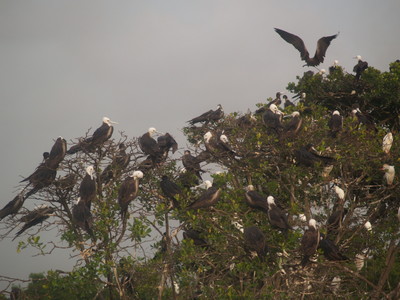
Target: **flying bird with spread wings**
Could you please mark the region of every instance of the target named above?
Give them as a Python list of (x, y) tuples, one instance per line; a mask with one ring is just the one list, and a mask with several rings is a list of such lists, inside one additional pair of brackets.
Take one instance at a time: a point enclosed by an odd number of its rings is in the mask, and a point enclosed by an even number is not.
[(331, 36), (327, 36), (323, 37), (318, 40), (317, 45), (316, 51), (314, 57), (310, 58), (309, 53), (302, 39), (298, 36), (277, 28), (274, 28), (277, 33), (287, 42), (293, 45), (300, 53), (301, 59), (307, 63), (303, 66), (317, 66), (321, 63), (323, 63), (326, 52), (332, 40), (336, 38), (339, 33)]

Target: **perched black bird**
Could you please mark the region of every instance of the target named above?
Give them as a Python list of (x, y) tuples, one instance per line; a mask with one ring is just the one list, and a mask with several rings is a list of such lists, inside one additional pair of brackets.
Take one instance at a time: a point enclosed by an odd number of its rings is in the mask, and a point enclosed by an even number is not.
[(153, 165), (162, 161), (162, 152), (159, 145), (155, 139), (154, 140), (153, 136), (157, 131), (154, 127), (150, 127), (147, 132), (141, 136), (138, 140), (139, 146), (143, 153), (150, 156), (148, 157), (153, 163)]
[(284, 106), (285, 110), (286, 108), (291, 106), (295, 106), (293, 102), (289, 100), (287, 96), (285, 95), (284, 94), (283, 98), (285, 102), (284, 101)]
[(210, 152), (204, 151), (205, 155), (203, 153), (202, 157), (197, 157), (193, 156), (189, 150), (185, 150), (183, 155), (182, 158), (182, 163), (185, 168), (187, 172), (191, 172), (195, 174), (202, 181), (201, 172), (205, 172), (201, 169), (200, 164), (201, 162), (206, 160), (210, 158), (211, 156), (212, 155), (208, 153)]
[(173, 203), (173, 207), (176, 208), (180, 207), (179, 203), (175, 197), (179, 195), (182, 195), (182, 191), (180, 187), (174, 182), (169, 179), (167, 175), (163, 175), (160, 184), (161, 189), (165, 196), (169, 198)]
[(113, 178), (117, 177), (117, 175), (121, 173), (128, 165), (130, 161), (130, 155), (126, 153), (126, 146), (124, 143), (120, 143), (119, 146), (119, 150), (116, 156), (114, 157), (113, 157), (112, 161), (104, 170), (100, 176), (102, 184), (103, 183), (107, 183)]
[(305, 231), (301, 241), (301, 248), (300, 248), (303, 255), (303, 256), (301, 263), (302, 267), (306, 266), (309, 261), (309, 258), (315, 254), (319, 244), (320, 239), (320, 235), (319, 231), (316, 226), (316, 222), (314, 219), (310, 219), (309, 222), (308, 229), (306, 230)]
[(73, 146), (67, 151), (67, 154), (74, 154), (80, 151), (94, 152), (96, 148), (100, 146), (112, 136), (113, 132), (113, 128), (112, 124), (118, 124), (112, 121), (107, 117), (103, 117), (101, 126), (95, 130), (92, 136), (85, 139), (83, 139)]
[(23, 192), (21, 192), (16, 196), (15, 196), (13, 200), (12, 200), (7, 204), (0, 210), (0, 220), (10, 215), (15, 215), (19, 211), (23, 204), (25, 200)]
[(271, 104), (268, 109), (267, 108), (265, 112), (263, 115), (263, 121), (265, 125), (268, 129), (272, 129), (275, 133), (280, 134), (278, 133), (282, 132), (283, 128), (282, 122), (283, 114), (278, 108), (275, 104)]
[(294, 151), (294, 153), (296, 160), (297, 164), (306, 166), (307, 167), (311, 167), (317, 162), (321, 162), (325, 164), (332, 164), (335, 160), (334, 158), (330, 157), (322, 156), (316, 153), (317, 152), (314, 148), (312, 144), (306, 144), (308, 145), (302, 147), (299, 149)]
[(320, 238), (318, 248), (322, 248), (324, 256), (329, 260), (332, 261), (339, 261), (348, 260), (348, 258), (340, 252), (338, 247), (334, 243), (334, 242), (327, 238), (325, 236), (323, 233), (320, 233)]
[(165, 133), (167, 134), (158, 137), (157, 140), (158, 146), (162, 154), (164, 161), (168, 156), (168, 152), (171, 150), (173, 154), (177, 151), (178, 147), (178, 145), (175, 139), (168, 133)]
[(73, 207), (72, 210), (72, 214), (73, 220), (78, 227), (85, 231), (92, 237), (93, 237), (92, 225), (93, 225), (93, 218), (89, 208), (88, 207), (85, 202), (80, 199), (82, 198), (78, 198), (76, 203)]
[(328, 122), (328, 126), (330, 130), (330, 135), (334, 138), (336, 138), (338, 134), (342, 131), (343, 127), (343, 117), (341, 116), (339, 111), (335, 110), (332, 114), (330, 119)]
[(286, 236), (288, 229), (292, 229), (288, 222), (288, 220), (286, 215), (280, 208), (279, 209), (275, 203), (274, 197), (270, 196), (269, 195), (267, 199), (268, 207), (268, 213), (267, 211), (269, 221), (272, 227), (274, 227), (278, 229), (284, 233)]
[(87, 204), (87, 206), (90, 211), (92, 201), (96, 199), (96, 188), (97, 190), (96, 180), (94, 176), (94, 171), (95, 173), (93, 166), (88, 166), (86, 169), (86, 174), (83, 179), (80, 185), (79, 190), (79, 196), (83, 202)]
[(36, 225), (41, 223), (45, 220), (50, 217), (50, 215), (54, 212), (54, 208), (45, 205), (42, 206), (37, 208), (26, 215), (20, 219), (21, 222), (25, 222), (24, 226), (22, 227), (20, 231), (17, 232), (15, 238), (14, 236), (13, 240), (25, 231), (30, 228)]
[(368, 63), (365, 61), (363, 61), (361, 56), (359, 55), (358, 54), (355, 58), (359, 61), (357, 63), (354, 67), (353, 70), (356, 74), (355, 76), (356, 80), (359, 80), (362, 74), (368, 67)]
[(190, 228), (183, 232), (183, 235), (184, 239), (188, 239), (192, 240), (194, 245), (197, 246), (207, 249), (209, 246), (209, 245), (206, 240), (204, 240), (201, 236), (202, 233), (200, 231)]
[(66, 140), (61, 137), (58, 137), (54, 145), (52, 147), (47, 160), (47, 164), (50, 168), (57, 169), (59, 165), (64, 158), (67, 152), (67, 144)]
[(323, 37), (318, 40), (315, 54), (313, 58), (309, 58), (309, 53), (302, 39), (295, 35), (280, 29), (274, 28), (277, 33), (287, 42), (293, 45), (299, 52), (302, 60), (306, 61), (306, 66), (316, 66), (324, 62), (324, 58), (327, 50), (332, 40), (336, 38), (338, 34), (330, 36)]
[(212, 121), (217, 121), (222, 118), (223, 118), (224, 114), (224, 112), (221, 105), (219, 103), (216, 110), (210, 110), (197, 117), (194, 118), (188, 121), (191, 125), (193, 125), (200, 122), (205, 122), (206, 124)]
[(268, 204), (267, 199), (254, 190), (254, 186), (252, 185), (248, 185), (246, 189), (245, 198), (246, 202), (249, 206), (253, 208), (258, 209), (266, 213), (268, 212)]
[(212, 186), (211, 182), (207, 181), (206, 180), (207, 186), (207, 190), (196, 200), (188, 206), (188, 209), (193, 209), (206, 208), (215, 205), (219, 199), (221, 193), (221, 189), (214, 186)]
[(362, 124), (366, 126), (367, 130), (373, 130), (376, 132), (378, 131), (375, 125), (373, 118), (369, 115), (361, 112), (362, 111), (358, 108), (352, 110), (352, 114), (356, 116), (357, 118), (359, 126), (361, 124)]
[(268, 247), (267, 245), (265, 236), (261, 230), (256, 226), (250, 226), (252, 227), (248, 227), (244, 228), (244, 234), (245, 248), (251, 251), (255, 251), (260, 259), (261, 261), (265, 260), (265, 257), (268, 251)]
[(222, 134), (218, 135), (214, 134), (210, 131), (208, 131), (204, 136), (205, 146), (207, 151), (214, 156), (220, 157), (225, 155), (229, 155), (234, 158), (236, 154), (236, 152), (232, 150), (230, 146), (229, 141), (226, 135)]
[(135, 171), (127, 177), (121, 185), (121, 186), (118, 193), (118, 201), (121, 211), (121, 217), (124, 221), (127, 214), (127, 213), (129, 205), (136, 197), (138, 193), (139, 189), (139, 179), (143, 178), (143, 173), (140, 171)]
[(45, 161), (41, 163), (31, 175), (21, 181), (22, 182), (29, 181), (29, 182), (28, 186), (32, 184), (32, 189), (28, 192), (26, 193), (25, 198), (26, 199), (37, 192), (38, 191), (50, 185), (54, 182), (56, 176), (57, 170), (53, 168), (48, 165), (49, 159), (48, 157)]

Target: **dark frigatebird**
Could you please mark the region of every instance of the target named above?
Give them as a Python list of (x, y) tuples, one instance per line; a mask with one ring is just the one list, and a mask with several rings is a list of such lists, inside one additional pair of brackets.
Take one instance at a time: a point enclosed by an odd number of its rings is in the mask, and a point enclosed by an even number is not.
[(160, 150), (162, 156), (164, 160), (168, 157), (168, 152), (171, 150), (173, 154), (177, 151), (178, 147), (178, 145), (175, 139), (168, 133), (165, 133), (167, 134), (158, 137), (157, 139), (157, 143)]
[(28, 192), (26, 193), (25, 198), (26, 199), (38, 191), (52, 184), (56, 176), (57, 169), (56, 171), (56, 169), (49, 166), (49, 157), (43, 161), (36, 169), (31, 175), (21, 181), (22, 182), (29, 181), (29, 182), (28, 186), (32, 184), (32, 189)]
[(318, 246), (318, 248), (322, 249), (325, 257), (326, 258), (331, 261), (339, 261), (348, 260), (348, 258), (340, 252), (338, 246), (334, 244), (334, 242), (327, 238), (325, 236), (323, 233), (320, 233), (320, 238)]
[(206, 124), (212, 121), (217, 121), (222, 118), (223, 118), (224, 114), (224, 112), (221, 105), (219, 103), (216, 110), (210, 110), (204, 113), (199, 116), (192, 119), (187, 122), (193, 125), (200, 122), (205, 122)]
[(144, 154), (149, 155), (153, 158), (159, 157), (161, 152), (159, 146), (157, 142), (153, 137), (156, 132), (157, 134), (157, 130), (153, 127), (150, 127), (147, 132), (140, 137), (139, 137), (138, 141), (140, 149), (141, 149)]
[(315, 149), (312, 144), (306, 144), (308, 145), (304, 146), (299, 149), (294, 151), (294, 153), (296, 160), (297, 164), (306, 166), (307, 167), (311, 167), (317, 162), (321, 162), (324, 164), (331, 164), (336, 160), (333, 158), (319, 155)]
[(175, 197), (179, 195), (182, 195), (182, 191), (180, 187), (175, 182), (171, 181), (167, 175), (163, 175), (160, 184), (161, 189), (165, 196), (170, 199), (173, 203), (173, 208), (179, 208), (179, 203)]
[(93, 223), (93, 218), (89, 208), (88, 207), (85, 202), (80, 199), (82, 198), (78, 198), (76, 203), (73, 207), (72, 210), (72, 214), (73, 220), (78, 227), (85, 231), (92, 237), (93, 237), (92, 225)]
[(362, 113), (360, 109), (358, 108), (355, 109), (353, 109), (352, 112), (353, 116), (355, 115), (357, 118), (359, 126), (361, 124), (362, 124), (366, 126), (367, 130), (374, 130), (376, 133), (378, 130), (375, 125), (373, 118), (368, 114)]
[(107, 117), (103, 117), (101, 126), (95, 130), (92, 136), (82, 140), (77, 144), (71, 147), (67, 152), (67, 154), (73, 154), (83, 150), (85, 151), (92, 152), (96, 149), (96, 147), (100, 146), (112, 136), (113, 132), (113, 128), (112, 124), (119, 124), (112, 121)]
[(320, 238), (319, 230), (317, 228), (315, 219), (311, 219), (310, 218), (309, 223), (307, 231), (306, 229), (303, 236), (301, 240), (301, 246), (300, 248), (303, 255), (303, 256), (301, 263), (302, 267), (306, 266), (309, 261), (309, 258), (314, 255), (317, 249), (319, 244)]
[(258, 209), (266, 213), (268, 212), (268, 203), (266, 198), (262, 196), (257, 192), (255, 190), (253, 185), (248, 185), (246, 188), (245, 198), (246, 202), (249, 206), (253, 208)]
[(29, 213), (20, 219), (21, 222), (25, 222), (25, 223), (21, 229), (17, 232), (15, 238), (14, 236), (13, 240), (25, 231), (30, 228), (36, 225), (41, 223), (45, 220), (50, 217), (50, 215), (54, 212), (54, 208), (50, 207), (46, 205), (42, 205)]
[(115, 178), (119, 174), (127, 167), (130, 161), (130, 155), (126, 153), (126, 146), (123, 142), (119, 144), (119, 150), (117, 154), (113, 157), (111, 162), (104, 170), (100, 176), (102, 184), (103, 183), (108, 183), (111, 179)]
[(61, 137), (58, 137), (54, 145), (52, 147), (47, 160), (47, 164), (50, 168), (57, 169), (59, 165), (64, 158), (66, 154), (67, 150), (67, 144), (66, 140)]
[(283, 114), (278, 108), (275, 104), (271, 104), (266, 110), (264, 114), (263, 115), (263, 121), (265, 125), (268, 129), (272, 129), (274, 132), (279, 134), (283, 129), (282, 121), (283, 115)]
[(292, 229), (288, 222), (288, 220), (286, 214), (275, 204), (275, 200), (273, 196), (268, 196), (267, 200), (268, 206), (268, 213), (267, 211), (269, 221), (272, 227), (274, 227), (278, 229), (284, 233), (286, 236), (288, 229)]
[(138, 193), (139, 189), (139, 179), (143, 178), (143, 173), (140, 171), (135, 171), (127, 177), (121, 185), (121, 186), (118, 193), (118, 201), (121, 211), (121, 217), (124, 221), (127, 214), (129, 205), (136, 197)]
[(353, 72), (357, 73), (356, 74), (355, 76), (356, 80), (359, 80), (362, 74), (368, 67), (368, 63), (365, 61), (363, 61), (361, 56), (359, 55), (357, 55), (357, 56), (353, 58), (357, 59), (357, 63), (353, 68)]
[(206, 156), (200, 158), (193, 156), (189, 150), (185, 150), (183, 155), (182, 158), (182, 163), (185, 168), (187, 172), (191, 172), (195, 174), (201, 181), (202, 179), (200, 172), (205, 172), (201, 169), (200, 165), (200, 162), (210, 158), (211, 155), (207, 152), (206, 151), (207, 157), (204, 157)]
[(188, 209), (193, 209), (206, 208), (212, 206), (217, 203), (221, 194), (221, 189), (214, 186), (208, 181), (209, 184), (207, 184), (207, 189), (204, 193), (200, 195), (201, 196), (188, 206)]
[(287, 95), (283, 95), (284, 103), (284, 107), (285, 109), (291, 106), (295, 106), (293, 102), (288, 99)]
[(12, 200), (7, 204), (0, 210), (0, 220), (10, 215), (15, 215), (19, 211), (23, 204), (25, 199), (24, 197), (24, 193), (22, 192), (21, 192), (16, 196), (15, 196), (13, 200)]
[(332, 114), (330, 119), (328, 122), (328, 126), (330, 130), (330, 135), (334, 138), (336, 138), (338, 134), (342, 131), (343, 127), (343, 118), (338, 110), (335, 110)]
[(310, 58), (309, 53), (302, 39), (295, 35), (280, 29), (274, 28), (277, 33), (287, 42), (293, 45), (300, 53), (301, 59), (307, 63), (303, 66), (317, 66), (321, 63), (323, 63), (326, 52), (332, 40), (336, 38), (338, 34), (323, 37), (318, 40), (317, 45), (316, 51), (314, 57)]
[(96, 198), (96, 191), (97, 187), (96, 182), (94, 175), (95, 170), (94, 170), (93, 166), (88, 166), (86, 169), (86, 174), (83, 179), (80, 185), (79, 190), (79, 196), (81, 199), (81, 201), (85, 202), (90, 211), (92, 201)]
[(267, 251), (268, 253), (268, 249), (265, 236), (261, 230), (256, 226), (250, 226), (252, 227), (248, 227), (244, 228), (244, 233), (245, 249), (247, 249), (251, 251), (255, 251), (260, 259), (260, 260), (264, 261)]

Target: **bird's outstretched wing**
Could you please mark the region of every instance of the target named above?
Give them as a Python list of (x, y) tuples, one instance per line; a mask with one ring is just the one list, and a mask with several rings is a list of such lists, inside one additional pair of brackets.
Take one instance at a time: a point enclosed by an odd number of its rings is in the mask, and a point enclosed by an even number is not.
[(317, 43), (317, 48), (314, 57), (315, 59), (316, 57), (319, 62), (324, 62), (324, 59), (327, 49), (329, 46), (332, 40), (336, 38), (337, 37), (339, 33), (334, 35), (320, 38)]
[[(285, 31), (277, 28), (274, 28), (277, 33), (287, 42), (291, 44), (300, 52), (301, 58), (303, 61), (307, 57), (309, 57), (309, 53), (302, 39), (298, 36)], [(325, 55), (326, 48), (329, 46), (330, 41), (329, 41), (326, 47), (323, 55)], [(317, 42), (320, 43), (323, 38), (322, 38)], [(322, 44), (327, 42), (321, 42), (321, 44)]]

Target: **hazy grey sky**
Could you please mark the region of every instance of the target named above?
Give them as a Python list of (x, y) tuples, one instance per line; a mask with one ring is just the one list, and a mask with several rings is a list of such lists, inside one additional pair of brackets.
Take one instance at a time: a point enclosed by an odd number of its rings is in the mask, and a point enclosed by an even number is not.
[[(49, 151), (54, 139), (61, 135), (69, 141), (82, 135), (90, 128), (98, 128), (104, 115), (119, 123), (115, 128), (126, 132), (130, 137), (139, 136), (152, 126), (163, 132), (169, 132), (183, 141), (181, 131), (186, 121), (221, 103), (226, 112), (254, 110), (255, 104), (285, 89), (288, 83), (306, 71), (297, 51), (274, 32), (274, 26), (301, 36), (313, 56), (319, 37), (340, 33), (328, 49), (325, 62), (320, 68), (327, 68), (336, 58), (349, 73), (355, 63), (354, 56), (359, 54), (373, 66), (383, 71), (388, 70), (388, 63), (400, 58), (400, 0), (317, 1), (238, 1), (232, 0), (210, 1), (166, 0), (152, 1), (59, 1), (55, 0), (27, 1), (0, 1), (0, 137), (2, 142), (0, 160), (1, 208), (16, 195), (15, 188), (21, 177), (31, 174), (41, 160), (42, 152)], [(16, 255), (17, 241), (0, 241), (0, 275), (27, 277), (30, 273), (59, 268), (67, 270), (71, 263), (61, 255), (43, 258), (31, 258), (29, 250)]]

